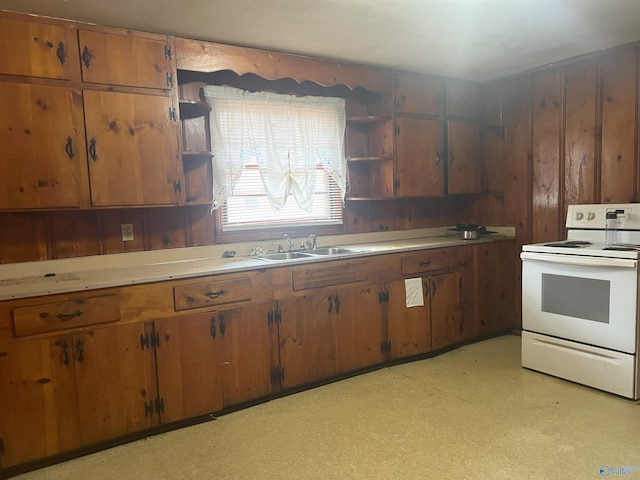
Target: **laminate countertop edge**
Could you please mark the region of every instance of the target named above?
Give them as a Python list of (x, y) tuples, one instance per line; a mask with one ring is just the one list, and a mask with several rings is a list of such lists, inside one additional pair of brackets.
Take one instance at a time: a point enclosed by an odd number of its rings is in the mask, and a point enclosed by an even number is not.
[[(515, 227), (486, 227), (495, 234), (483, 236), (477, 240), (462, 240), (457, 232), (451, 232), (451, 226), (425, 229), (336, 236), (318, 237), (318, 248), (334, 246), (357, 248), (358, 252), (338, 255), (307, 257), (300, 259), (277, 261), (268, 261), (247, 255), (253, 247), (262, 247), (265, 251), (274, 249), (274, 241), (181, 248), (177, 249), (49, 260), (0, 265), (0, 300), (23, 298), (137, 284), (281, 267), (398, 252), (449, 247), (515, 239)], [(237, 252), (235, 257), (223, 258), (221, 254), (231, 250)]]

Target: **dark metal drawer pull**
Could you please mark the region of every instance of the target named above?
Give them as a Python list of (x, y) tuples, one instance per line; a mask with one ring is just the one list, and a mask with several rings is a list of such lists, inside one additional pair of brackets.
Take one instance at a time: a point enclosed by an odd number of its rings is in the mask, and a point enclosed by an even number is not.
[(66, 314), (60, 313), (56, 315), (56, 319), (57, 318), (61, 321), (68, 321), (76, 317), (79, 317), (83, 315), (83, 312), (78, 310), (78, 311), (72, 313)]
[(82, 54), (81, 57), (84, 64), (85, 64), (86, 68), (89, 68), (92, 57), (92, 55), (89, 50), (88, 47), (84, 46)]
[(423, 260), (425, 261), (420, 261), (419, 264), (421, 266), (427, 266), (431, 264), (433, 262), (429, 260)]
[(66, 59), (65, 54), (65, 47), (64, 42), (60, 41), (57, 48), (56, 53), (58, 59), (61, 65), (64, 65)]
[(213, 299), (221, 296), (227, 293), (225, 290), (218, 290), (220, 291), (215, 291), (213, 292), (209, 291), (204, 293), (205, 296), (211, 299)]

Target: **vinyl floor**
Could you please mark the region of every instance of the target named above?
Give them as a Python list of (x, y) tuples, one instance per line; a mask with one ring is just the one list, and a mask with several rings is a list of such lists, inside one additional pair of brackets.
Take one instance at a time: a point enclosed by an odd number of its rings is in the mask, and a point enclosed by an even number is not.
[(381, 369), (222, 416), (214, 421), (155, 436), (15, 477), (20, 480), (86, 479), (91, 480), (228, 480), (427, 479), (576, 479), (629, 477), (640, 479), (640, 403), (521, 368), (520, 363), (520, 336), (506, 335), (457, 349), (433, 358)]

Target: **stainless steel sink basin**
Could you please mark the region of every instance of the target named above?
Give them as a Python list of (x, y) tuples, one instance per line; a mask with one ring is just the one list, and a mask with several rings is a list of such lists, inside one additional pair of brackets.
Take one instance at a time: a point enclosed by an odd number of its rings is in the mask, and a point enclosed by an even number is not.
[(356, 248), (334, 247), (327, 247), (314, 250), (280, 252), (274, 253), (268, 253), (260, 256), (252, 257), (253, 258), (269, 261), (283, 261), (301, 259), (310, 259), (314, 257), (326, 257), (343, 255), (366, 252), (366, 250)]
[(354, 248), (334, 247), (329, 247), (325, 248), (320, 248), (316, 250), (309, 250), (307, 253), (310, 255), (319, 255), (323, 256), (340, 255), (348, 254), (365, 252), (366, 250)]
[(304, 258), (310, 258), (310, 255), (300, 252), (281, 252), (277, 253), (271, 253), (256, 257), (254, 257), (258, 259), (278, 261), (297, 259)]

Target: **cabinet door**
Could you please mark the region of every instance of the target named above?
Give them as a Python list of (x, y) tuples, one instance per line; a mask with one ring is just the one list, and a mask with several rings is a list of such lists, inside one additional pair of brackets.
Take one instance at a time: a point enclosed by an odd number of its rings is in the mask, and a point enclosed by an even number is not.
[(513, 242), (499, 242), (495, 243), (484, 243), (476, 246), (476, 265), (475, 265), (477, 292), (476, 296), (477, 308), (478, 335), (483, 336), (505, 331), (514, 326), (516, 322), (515, 302), (516, 276), (516, 262), (517, 258)]
[(443, 83), (440, 79), (423, 75), (407, 74), (398, 74), (395, 81), (396, 105), (396, 113), (427, 115), (438, 115), (443, 113), (444, 102), (443, 99)]
[(86, 445), (121, 436), (148, 428), (157, 423), (157, 417), (154, 410), (149, 411), (149, 405), (154, 405), (158, 397), (155, 386), (155, 370), (152, 352), (142, 340), (150, 333), (150, 324), (138, 323), (73, 334), (73, 342), (81, 442)]
[(460, 277), (459, 273), (456, 272), (430, 277), (429, 282), (431, 301), (431, 318), (432, 340), (432, 348), (435, 350), (460, 342), (463, 335), (463, 331), (462, 318), (460, 312)]
[(182, 198), (181, 160), (178, 151), (177, 123), (169, 118), (169, 110), (173, 108), (171, 99), (166, 97), (125, 93), (93, 91), (84, 90), (85, 119), (87, 134), (92, 205), (97, 206), (157, 205), (181, 203)]
[(222, 410), (221, 364), (219, 358), (221, 354), (220, 333), (215, 314), (203, 314), (154, 321), (155, 330), (160, 342), (156, 352), (159, 396), (164, 400), (164, 410), (162, 414), (163, 423), (173, 422)]
[(431, 351), (431, 343), (430, 300), (429, 291), (429, 278), (423, 278), (423, 306), (406, 307), (406, 300), (405, 281), (399, 281), (393, 282), (387, 285), (387, 290), (389, 298), (387, 316), (387, 339), (390, 347), (389, 354), (390, 359), (398, 359)]
[(477, 123), (471, 121), (453, 120), (448, 120), (447, 125), (448, 151), (447, 194), (462, 194), (481, 193), (482, 162), (483, 154), (482, 141), (479, 127)]
[(481, 89), (480, 84), (453, 80), (448, 80), (446, 86), (446, 112), (447, 116), (455, 116), (476, 119), (480, 117), (481, 93)]
[(362, 287), (353, 287), (347, 290), (340, 290), (329, 297), (329, 307), (336, 311), (336, 337), (337, 341), (336, 354), (337, 373), (344, 373), (380, 363), (383, 359), (381, 345), (384, 339), (383, 329), (384, 321), (384, 307), (380, 300), (380, 293), (383, 288), (379, 285), (370, 285)]
[(81, 167), (85, 161), (84, 143), (80, 141), (82, 129), (74, 117), (76, 110), (81, 115), (81, 107), (74, 107), (73, 90), (65, 87), (0, 82), (0, 142), (2, 149), (0, 156), (0, 209), (79, 207), (80, 203), (80, 184), (86, 180), (81, 173), (85, 172)]
[(172, 87), (171, 81), (168, 77), (172, 71), (171, 61), (167, 51), (168, 46), (166, 37), (158, 36), (152, 38), (131, 32), (124, 34), (115, 34), (100, 32), (79, 30), (82, 77), (84, 82), (164, 89), (168, 89)]
[(284, 373), (282, 388), (288, 388), (335, 376), (336, 372), (336, 310), (333, 303), (333, 293), (329, 294), (311, 294), (277, 302), (281, 313), (281, 322), (279, 326), (279, 340), (280, 360)]
[(277, 328), (273, 320), (276, 309), (275, 302), (267, 302), (221, 311), (215, 314), (217, 329), (221, 338), (220, 362), (223, 391), (223, 403), (225, 407), (265, 396), (277, 389), (280, 382), (271, 375), (279, 365), (277, 345)]
[(71, 340), (71, 336), (55, 339), (33, 340), (0, 347), (0, 441), (3, 446), (0, 456), (0, 469), (49, 456), (79, 447), (79, 436)]
[(442, 156), (443, 131), (441, 122), (437, 120), (399, 117), (397, 121), (397, 149), (396, 182), (396, 195), (400, 197), (433, 196), (441, 196), (445, 194), (444, 183), (444, 162)]
[[(77, 43), (75, 36), (75, 30), (68, 27), (35, 22), (29, 22), (4, 18), (0, 18), (0, 74), (20, 75), (61, 79), (70, 79), (73, 72), (78, 72)], [(6, 105), (3, 101), (1, 105)]]

